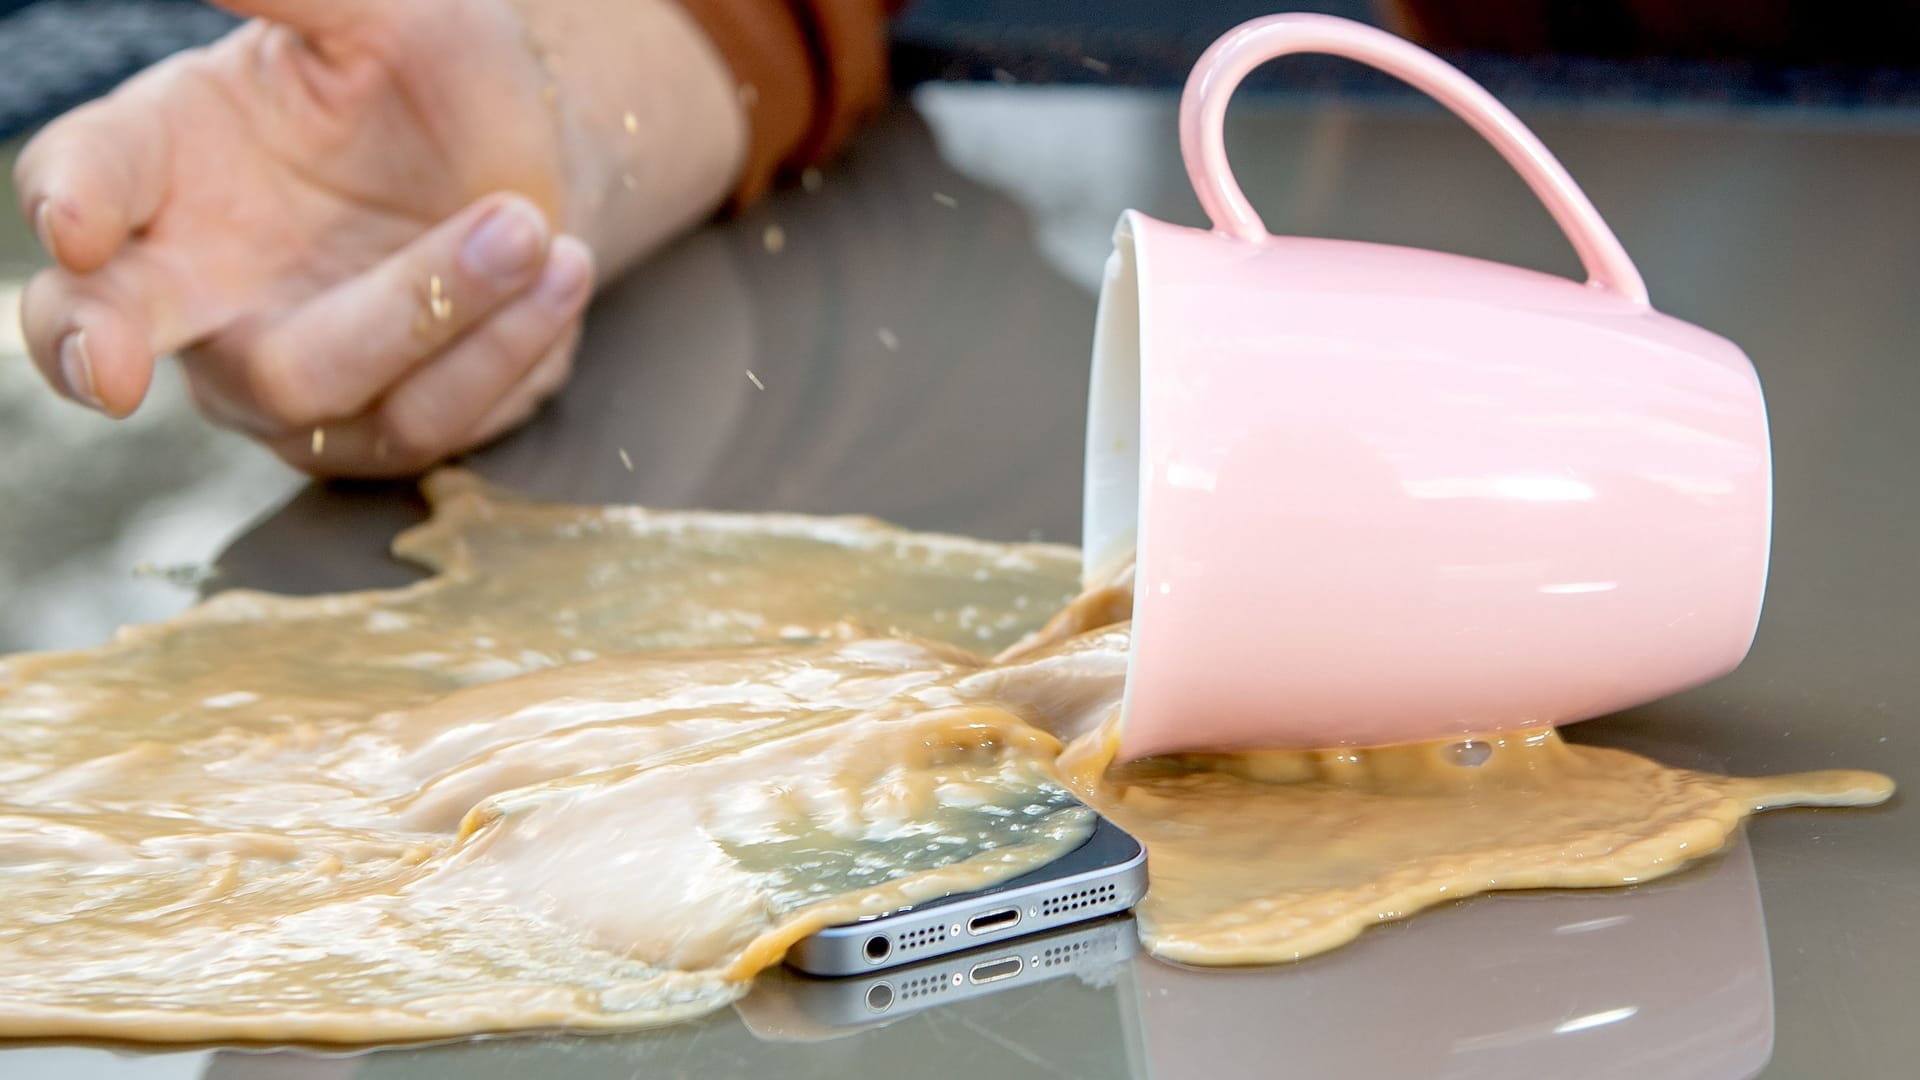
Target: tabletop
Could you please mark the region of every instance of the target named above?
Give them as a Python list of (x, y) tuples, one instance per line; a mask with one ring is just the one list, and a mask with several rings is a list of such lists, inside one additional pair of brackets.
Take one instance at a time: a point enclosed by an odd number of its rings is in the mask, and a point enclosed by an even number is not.
[[(1151, 91), (985, 85), (924, 88), (885, 115), (814, 192), (796, 190), (684, 238), (604, 292), (591, 313), (575, 380), (529, 427), (469, 461), (491, 479), (545, 499), (730, 509), (871, 513), (908, 526), (1007, 539), (1077, 539), (1084, 400), (1098, 274), (1122, 209), (1200, 225), (1177, 153), (1174, 98)], [(1920, 1058), (1920, 814), (1899, 795), (1881, 809), (1769, 813), (1725, 854), (1671, 878), (1627, 890), (1485, 896), (1373, 930), (1351, 947), (1292, 966), (1219, 972), (1186, 970), (1137, 955), (973, 1000), (841, 1028), (806, 1019), (769, 992), (696, 1024), (623, 1036), (507, 1038), (348, 1056), (201, 1050), (153, 1055), (93, 1046), (0, 1049), (6, 1076), (291, 1077), (847, 1075), (1022, 1076), (1896, 1076)], [(1574, 740), (1630, 748), (1672, 764), (1747, 774), (1852, 765), (1920, 781), (1920, 571), (1915, 570), (1920, 342), (1920, 128), (1665, 112), (1567, 110), (1524, 116), (1580, 182), (1638, 262), (1659, 309), (1730, 336), (1752, 356), (1768, 396), (1776, 469), (1774, 552), (1766, 610), (1750, 659), (1733, 675), (1696, 691), (1571, 729)], [(1458, 122), (1436, 110), (1248, 96), (1229, 114), (1228, 143), (1241, 182), (1275, 231), (1427, 246), (1573, 275), (1574, 256), (1517, 178)], [(310, 486), (248, 528), (219, 556), (219, 583), (304, 593), (407, 581), (384, 544), (424, 509), (406, 486)]]

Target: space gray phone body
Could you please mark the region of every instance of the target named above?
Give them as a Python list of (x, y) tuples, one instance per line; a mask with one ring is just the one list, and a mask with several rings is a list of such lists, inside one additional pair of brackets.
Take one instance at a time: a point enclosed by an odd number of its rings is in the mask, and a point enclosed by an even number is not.
[(1145, 849), (1129, 834), (1102, 818), (1084, 844), (1056, 861), (985, 890), (948, 897), (855, 922), (822, 929), (791, 947), (786, 963), (811, 975), (833, 976), (863, 974), (1076, 924), (1131, 909), (1145, 893), (1147, 877)]
[(829, 1027), (844, 1028), (893, 1019), (939, 1005), (962, 1001), (1069, 975), (1099, 986), (1112, 978), (1111, 971), (1139, 952), (1137, 927), (1131, 915), (1120, 914), (892, 968), (841, 978), (782, 973), (776, 982), (756, 989), (756, 993), (779, 993), (813, 1020)]

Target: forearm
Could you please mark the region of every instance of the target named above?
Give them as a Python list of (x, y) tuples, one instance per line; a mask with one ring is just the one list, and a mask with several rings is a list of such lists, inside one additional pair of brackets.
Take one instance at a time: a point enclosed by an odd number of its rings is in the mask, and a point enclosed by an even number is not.
[(594, 250), (600, 275), (606, 279), (711, 213), (734, 191), (747, 157), (750, 123), (728, 62), (698, 22), (675, 0), (513, 0), (526, 24), (530, 44), (549, 79), (543, 94), (560, 132), (565, 184), (557, 226), (584, 238)]

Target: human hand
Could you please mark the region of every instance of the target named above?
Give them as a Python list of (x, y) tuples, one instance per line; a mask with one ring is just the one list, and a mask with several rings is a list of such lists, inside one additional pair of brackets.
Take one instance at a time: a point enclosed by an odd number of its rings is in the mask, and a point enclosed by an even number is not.
[[(595, 150), (609, 126), (606, 80), (589, 44), (539, 38), (539, 0), (523, 12), (507, 0), (236, 0), (228, 6), (257, 18), (211, 46), (173, 58), (48, 126), (21, 154), (15, 183), (23, 208), (57, 264), (31, 281), (22, 304), (23, 331), (36, 364), (61, 393), (117, 417), (134, 411), (148, 388), (157, 356), (178, 350), (195, 400), (208, 417), (256, 436), (292, 465), (322, 475), (402, 475), (489, 440), (521, 422), (566, 379), (595, 268), (589, 241), (613, 221), (600, 205), (619, 185), (620, 156)], [(732, 144), (706, 150), (680, 142), (672, 151), (713, 165), (672, 175), (656, 233), (703, 214), (725, 190)], [(553, 71), (571, 44), (577, 45), (573, 77)], [(635, 140), (634, 155), (669, 149)], [(673, 84), (622, 90), (674, 94)]]

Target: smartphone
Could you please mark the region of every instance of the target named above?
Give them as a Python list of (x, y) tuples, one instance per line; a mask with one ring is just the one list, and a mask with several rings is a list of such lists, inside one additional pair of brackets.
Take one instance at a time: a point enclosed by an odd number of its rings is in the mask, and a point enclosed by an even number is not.
[(1145, 850), (1135, 838), (1101, 817), (1082, 846), (1052, 863), (988, 889), (947, 897), (846, 924), (825, 928), (796, 943), (788, 952), (787, 963), (801, 971), (821, 976), (846, 976), (895, 967), (1127, 911), (1144, 895), (1147, 877)]
[(818, 977), (801, 974), (768, 973), (755, 988), (755, 998), (779, 997), (785, 1009), (796, 1011), (824, 1027), (838, 1029), (891, 1020), (933, 1007), (1069, 976), (1099, 987), (1113, 982), (1113, 970), (1139, 951), (1136, 923), (1130, 914), (1123, 912), (1074, 925), (852, 977)]

